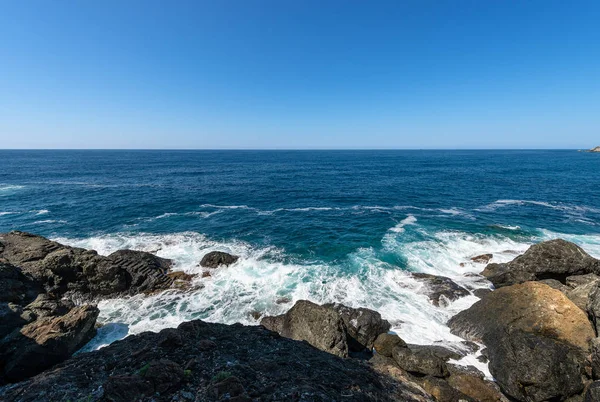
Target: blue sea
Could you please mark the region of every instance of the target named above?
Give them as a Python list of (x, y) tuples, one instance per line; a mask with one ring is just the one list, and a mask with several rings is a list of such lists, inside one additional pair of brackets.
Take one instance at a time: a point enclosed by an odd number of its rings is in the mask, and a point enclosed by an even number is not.
[(473, 295), (441, 307), (433, 306), (427, 297), (428, 286), (412, 278), (409, 272), (422, 272), (447, 276), (471, 290), (491, 286), (477, 274), (485, 267), (469, 259), (483, 253), (492, 253), (496, 262), (509, 261), (537, 241), (560, 237), (577, 243), (593, 255), (600, 257), (600, 155), (571, 150), (551, 151), (89, 151), (0, 151), (0, 232), (19, 230), (37, 233), (70, 245), (94, 249), (105, 255), (122, 248), (145, 250), (175, 260), (175, 269), (198, 274), (203, 271), (197, 264), (207, 251), (224, 250), (242, 256), (237, 264), (214, 271), (210, 277), (197, 276), (191, 290), (100, 302), (100, 322), (106, 324), (88, 347), (92, 349), (130, 334), (176, 326), (183, 321), (198, 318), (213, 322), (257, 324), (260, 316), (283, 313), (300, 299), (368, 307), (379, 311), (407, 341), (417, 343), (458, 342), (445, 325), (450, 316), (479, 300)]

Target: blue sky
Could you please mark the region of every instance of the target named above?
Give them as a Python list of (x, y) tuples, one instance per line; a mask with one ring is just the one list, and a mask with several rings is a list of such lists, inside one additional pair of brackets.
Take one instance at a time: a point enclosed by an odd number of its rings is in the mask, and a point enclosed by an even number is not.
[(0, 148), (559, 148), (585, 148), (600, 144), (600, 2), (596, 1), (347, 1), (107, 1), (0, 1)]

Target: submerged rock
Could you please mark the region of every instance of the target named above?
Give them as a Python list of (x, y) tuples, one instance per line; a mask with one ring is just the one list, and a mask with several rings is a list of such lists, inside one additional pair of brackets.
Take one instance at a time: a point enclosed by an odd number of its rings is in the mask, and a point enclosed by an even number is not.
[(208, 268), (217, 268), (223, 266), (228, 266), (236, 262), (239, 258), (239, 256), (232, 255), (228, 253), (219, 251), (213, 251), (206, 254), (202, 259), (200, 263), (200, 266)]
[[(379, 402), (394, 401), (434, 402), (434, 399), (408, 378), (393, 378), (378, 372), (369, 364), (353, 359), (343, 359), (318, 350), (305, 343), (277, 336), (262, 328), (191, 321), (182, 324), (175, 330), (182, 342), (178, 347), (156, 347), (163, 334), (147, 332), (127, 338), (94, 352), (79, 354), (49, 370), (21, 383), (0, 389), (0, 399), (26, 402), (44, 400), (67, 400), (76, 401), (92, 396), (91, 400), (126, 401), (152, 401), (160, 402), (193, 400), (210, 402), (219, 400), (242, 401), (328, 401)], [(202, 349), (198, 346), (201, 342), (214, 339), (212, 348)]]
[(585, 313), (559, 291), (538, 282), (527, 282), (520, 284), (501, 288), (487, 295), (468, 309), (453, 317), (448, 323), (452, 333), (469, 340), (483, 342), (486, 346), (490, 371), (504, 392), (518, 400), (541, 401), (552, 399), (561, 400), (583, 391), (583, 369), (589, 349), (589, 344), (595, 335)]
[(523, 254), (508, 263), (497, 264), (493, 263), (488, 265), (482, 273), (497, 288), (530, 281), (549, 279), (554, 279), (564, 284), (567, 277), (575, 275), (583, 275), (593, 273), (600, 273), (600, 261), (592, 257), (581, 248), (573, 243), (559, 239), (539, 243), (532, 246)]
[(428, 289), (428, 295), (433, 304), (437, 306), (445, 306), (450, 302), (454, 301), (462, 297), (468, 296), (470, 293), (468, 290), (457, 284), (449, 278), (445, 277), (422, 273), (414, 273), (412, 276), (427, 283)]

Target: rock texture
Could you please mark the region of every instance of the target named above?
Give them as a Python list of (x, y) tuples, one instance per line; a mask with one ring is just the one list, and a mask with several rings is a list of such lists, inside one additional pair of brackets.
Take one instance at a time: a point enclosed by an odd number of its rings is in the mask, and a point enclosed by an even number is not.
[(99, 256), (95, 251), (65, 246), (42, 237), (23, 232), (14, 231), (0, 236), (0, 258), (11, 264), (19, 267), (25, 274), (29, 275), (43, 287), (46, 293), (77, 298), (114, 297), (168, 289), (174, 281), (166, 275), (171, 262), (148, 253), (128, 250), (118, 251), (107, 257)]
[(507, 263), (498, 264), (494, 263), (488, 265), (482, 273), (497, 288), (530, 281), (537, 281), (547, 279), (554, 279), (564, 284), (567, 277), (577, 275), (596, 274), (600, 273), (600, 261), (592, 257), (577, 245), (561, 239), (557, 239), (536, 244), (532, 246), (522, 255)]
[(447, 306), (451, 302), (463, 297), (467, 296), (471, 293), (466, 289), (457, 284), (449, 278), (445, 277), (422, 273), (414, 273), (412, 276), (426, 283), (428, 287), (428, 295), (433, 304), (437, 306)]
[(214, 251), (206, 254), (202, 259), (200, 263), (200, 266), (208, 268), (217, 268), (221, 266), (228, 266), (236, 262), (240, 257), (223, 252), (219, 251)]
[(449, 325), (453, 333), (469, 340), (482, 342), (486, 345), (490, 371), (504, 392), (519, 400), (526, 401), (563, 400), (582, 391), (584, 386), (585, 358), (589, 351), (589, 344), (595, 335), (592, 327), (585, 313), (559, 291), (541, 283), (528, 282), (521, 284), (502, 288), (489, 294), (470, 308), (458, 314), (450, 320)]
[(587, 151), (589, 152), (596, 152), (600, 153), (600, 146), (598, 146), (591, 149)]
[(285, 337), (297, 340), (304, 340), (317, 348), (341, 357), (347, 357), (350, 351), (359, 352), (372, 349), (375, 341), (380, 334), (387, 332), (390, 328), (390, 323), (382, 319), (380, 314), (372, 310), (364, 308), (352, 308), (339, 304), (326, 304), (321, 306), (306, 300), (300, 300), (285, 314), (277, 316), (266, 317), (261, 320), (261, 325), (268, 329), (276, 332)]
[(177, 329), (164, 330), (159, 333), (145, 333), (130, 337), (94, 352), (77, 355), (47, 371), (21, 383), (0, 389), (0, 399), (18, 402), (35, 401), (178, 401), (352, 401), (405, 401), (434, 402), (433, 398), (408, 378), (392, 378), (377, 371), (371, 364), (352, 359), (342, 359), (316, 349), (305, 343), (283, 338), (260, 327), (232, 326), (194, 321), (181, 324)]

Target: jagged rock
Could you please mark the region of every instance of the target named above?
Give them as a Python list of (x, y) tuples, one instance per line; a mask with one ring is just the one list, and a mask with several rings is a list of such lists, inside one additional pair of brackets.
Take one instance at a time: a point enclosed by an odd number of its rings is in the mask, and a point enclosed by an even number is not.
[(41, 290), (30, 276), (23, 274), (19, 268), (12, 265), (0, 261), (0, 302), (10, 302), (23, 305), (33, 300)]
[(600, 152), (600, 146), (598, 146), (593, 148), (589, 150), (587, 151), (589, 152)]
[(297, 340), (304, 340), (319, 349), (341, 357), (348, 357), (348, 352), (347, 329), (342, 318), (338, 312), (331, 307), (321, 306), (306, 300), (300, 300), (285, 314), (277, 316), (266, 317), (261, 320), (260, 324), (270, 330), (276, 332), (285, 337)]
[(36, 374), (66, 359), (91, 339), (96, 333), (95, 324), (99, 311), (95, 306), (81, 306), (74, 308), (65, 315), (57, 317), (44, 317), (22, 327), (20, 331), (15, 331), (1, 341), (0, 348), (0, 356), (2, 363), (2, 376), (5, 381), (13, 382), (21, 380)]
[(147, 382), (151, 383), (154, 390), (154, 392), (164, 393), (178, 385), (184, 379), (184, 371), (179, 364), (167, 359), (158, 359), (150, 362), (142, 375)]
[[(189, 400), (206, 401), (226, 400), (229, 393), (230, 401), (286, 401), (301, 400), (320, 401), (383, 402), (394, 401), (433, 402), (433, 398), (420, 388), (409, 378), (399, 379), (377, 372), (370, 364), (352, 359), (342, 359), (316, 349), (308, 344), (277, 336), (272, 332), (256, 326), (228, 325), (192, 321), (181, 324), (176, 330), (182, 340), (181, 346), (169, 348), (155, 347), (164, 334), (147, 332), (132, 336), (96, 351), (78, 354), (53, 368), (23, 382), (0, 389), (0, 400), (26, 402), (41, 401), (77, 401), (92, 395), (92, 400), (124, 401), (149, 400), (160, 402)], [(169, 381), (163, 392), (156, 393), (154, 383), (148, 378), (155, 361), (165, 359), (187, 370), (182, 381)], [(217, 339), (212, 349), (204, 351), (198, 348), (199, 341)], [(156, 366), (160, 378), (164, 364), (159, 362)], [(181, 371), (174, 367), (174, 378), (179, 378)]]
[(483, 288), (479, 289), (476, 289), (472, 291), (473, 295), (479, 298), (483, 298), (486, 295), (492, 292), (492, 290), (487, 288)]
[(538, 243), (532, 246), (523, 254), (508, 263), (497, 264), (493, 263), (488, 265), (482, 273), (497, 288), (524, 282), (548, 279), (555, 279), (564, 284), (567, 277), (575, 275), (583, 275), (591, 273), (600, 273), (600, 261), (592, 257), (576, 244), (559, 239)]
[(23, 232), (15, 231), (0, 235), (0, 258), (20, 268), (22, 272), (41, 284), (46, 293), (61, 296), (89, 299), (99, 297), (114, 297), (168, 289), (174, 280), (165, 275), (172, 262), (147, 253), (138, 251), (124, 250), (118, 251), (107, 257), (99, 256), (95, 251), (65, 246), (42, 237)]
[(432, 376), (427, 376), (422, 378), (416, 379), (417, 383), (427, 392), (431, 394), (439, 402), (478, 402), (478, 401), (466, 395), (449, 385), (448, 382), (443, 379)]
[(401, 347), (407, 347), (406, 343), (397, 335), (393, 334), (385, 333), (381, 333), (377, 338), (374, 343), (374, 348), (377, 354), (387, 357), (391, 357), (394, 347), (398, 346)]
[(228, 266), (236, 262), (240, 257), (231, 254), (219, 251), (213, 251), (206, 254), (202, 259), (200, 263), (200, 266), (208, 268), (217, 268), (221, 266)]
[(445, 277), (422, 273), (414, 273), (412, 276), (427, 283), (428, 289), (428, 295), (434, 305), (439, 306), (445, 306), (450, 302), (469, 295), (470, 294), (468, 290), (457, 284), (449, 278)]
[(71, 301), (65, 300), (58, 300), (42, 293), (31, 303), (26, 306), (23, 310), (24, 317), (30, 322), (40, 318), (58, 316), (66, 314), (75, 306)]
[(336, 311), (341, 317), (345, 324), (349, 350), (360, 352), (366, 349), (372, 350), (375, 341), (380, 334), (388, 332), (391, 327), (390, 323), (386, 320), (382, 319), (381, 315), (376, 311), (365, 308), (351, 308), (338, 303), (333, 304), (326, 304), (322, 307), (330, 308)]
[(525, 283), (502, 288), (491, 293), (468, 309), (453, 317), (448, 324), (454, 334), (469, 340), (483, 342), (486, 346), (490, 371), (504, 392), (518, 400), (539, 401), (556, 398), (564, 399), (583, 390), (582, 372), (590, 341), (594, 336), (594, 332), (584, 312), (559, 291), (537, 282)]
[(600, 282), (600, 276), (593, 274), (586, 274), (588, 275), (571, 276), (566, 279), (566, 282), (568, 289), (564, 291), (565, 294), (570, 300), (584, 311), (588, 312), (588, 305), (590, 302), (590, 297), (594, 291), (598, 286)]
[(493, 254), (483, 254), (471, 258), (471, 262), (472, 261), (477, 263), (486, 264), (493, 258)]
[(600, 286), (595, 286), (590, 292), (588, 296), (588, 302), (586, 306), (586, 310), (594, 327), (597, 336), (600, 332)]

